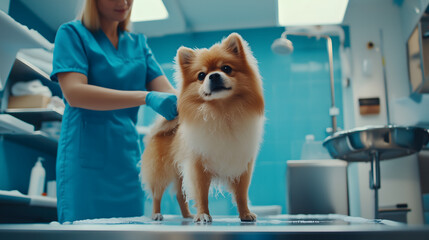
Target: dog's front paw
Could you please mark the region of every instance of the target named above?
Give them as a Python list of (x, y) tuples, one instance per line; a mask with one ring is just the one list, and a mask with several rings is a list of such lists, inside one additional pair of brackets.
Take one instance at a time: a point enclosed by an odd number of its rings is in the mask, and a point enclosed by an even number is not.
[(248, 213), (240, 214), (240, 217), (241, 221), (246, 222), (252, 222), (256, 221), (257, 215), (251, 212), (246, 212)]
[(163, 219), (163, 215), (160, 213), (153, 213), (152, 216), (152, 220), (157, 221), (162, 221)]
[(198, 213), (194, 218), (194, 222), (199, 223), (211, 223), (212, 221), (212, 217), (208, 214), (202, 213)]

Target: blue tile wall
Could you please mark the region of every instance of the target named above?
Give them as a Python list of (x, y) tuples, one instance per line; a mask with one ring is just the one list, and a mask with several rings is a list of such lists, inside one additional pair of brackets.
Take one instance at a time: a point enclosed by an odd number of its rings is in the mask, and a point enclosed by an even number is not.
[[(300, 159), (302, 145), (307, 134), (313, 134), (318, 142), (322, 140), (327, 136), (325, 129), (331, 126), (331, 119), (328, 113), (331, 104), (330, 95), (330, 82), (328, 56), (326, 48), (326, 40), (295, 36), (290, 37), (295, 49), (292, 55), (286, 56), (275, 55), (270, 49), (272, 41), (280, 36), (284, 28), (266, 28), (237, 30), (249, 44), (259, 64), (260, 72), (263, 78), (266, 107), (266, 119), (264, 139), (256, 164), (249, 195), (252, 205), (281, 205), (283, 213), (287, 213), (286, 205), (286, 160)], [(163, 68), (167, 76), (173, 84), (173, 60), (179, 47), (184, 46), (192, 48), (207, 48), (227, 36), (231, 32), (220, 31), (200, 33), (184, 34), (153, 38), (149, 38), (148, 42), (158, 61)], [(341, 71), (339, 55), (339, 39), (333, 37), (335, 92), (336, 104), (340, 111), (338, 119), (338, 126), (343, 128), (341, 81)], [(212, 214), (236, 214), (236, 208), (231, 202), (231, 198), (227, 193), (225, 197), (221, 196), (210, 198)], [(174, 214), (181, 213), (171, 192), (163, 198), (162, 207), (165, 213)], [(155, 114), (151, 109), (145, 107), (139, 123), (147, 125), (152, 124)], [(150, 200), (148, 200), (146, 211), (150, 213)]]

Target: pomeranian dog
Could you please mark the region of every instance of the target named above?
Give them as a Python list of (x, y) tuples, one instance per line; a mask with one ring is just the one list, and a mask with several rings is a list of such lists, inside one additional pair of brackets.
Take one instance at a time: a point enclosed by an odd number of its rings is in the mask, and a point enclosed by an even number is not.
[[(179, 117), (169, 122), (163, 118), (155, 123), (150, 134), (145, 137), (146, 146), (142, 158), (142, 181), (147, 191), (151, 192), (153, 199), (152, 220), (163, 220), (160, 210), (161, 199), (165, 189), (170, 183), (174, 183), (177, 190), (177, 198), (183, 217), (188, 218), (194, 217), (194, 222), (212, 222), (208, 205), (209, 188), (213, 180), (226, 185), (236, 201), (241, 221), (256, 221), (256, 215), (248, 210), (248, 190), (251, 180), (254, 164), (262, 138), (264, 119), (264, 104), (262, 83), (256, 61), (246, 41), (237, 33), (232, 33), (227, 38), (208, 49), (191, 49), (184, 47), (179, 47), (176, 58), (177, 69), (175, 78), (178, 84), (178, 107)], [(197, 212), (195, 216), (191, 215), (187, 202), (191, 199), (195, 201)]]

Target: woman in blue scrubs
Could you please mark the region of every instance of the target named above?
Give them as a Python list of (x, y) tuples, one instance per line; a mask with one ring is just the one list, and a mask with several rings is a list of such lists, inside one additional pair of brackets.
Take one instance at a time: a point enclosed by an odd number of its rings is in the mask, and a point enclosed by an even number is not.
[(174, 89), (162, 72), (151, 51), (144, 35), (130, 33), (127, 29), (130, 18), (132, 0), (87, 0), (81, 20), (70, 22), (62, 25), (57, 32), (55, 43), (52, 78), (60, 84), (66, 103), (58, 149), (56, 172), (58, 207), (58, 221), (62, 222), (86, 219), (143, 216), (143, 194), (138, 175), (139, 171), (136, 165), (140, 159), (141, 152), (138, 143), (138, 135), (136, 130), (137, 114), (140, 105), (146, 104), (169, 120), (177, 116), (177, 99)]

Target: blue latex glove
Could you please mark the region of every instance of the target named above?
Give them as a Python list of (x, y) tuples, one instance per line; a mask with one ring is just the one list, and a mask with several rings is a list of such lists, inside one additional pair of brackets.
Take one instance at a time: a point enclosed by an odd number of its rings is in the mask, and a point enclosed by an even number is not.
[(177, 108), (177, 96), (173, 94), (169, 93), (152, 91), (146, 95), (146, 105), (150, 107), (155, 111), (164, 117), (168, 120), (172, 120), (178, 115)]

